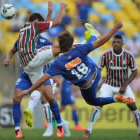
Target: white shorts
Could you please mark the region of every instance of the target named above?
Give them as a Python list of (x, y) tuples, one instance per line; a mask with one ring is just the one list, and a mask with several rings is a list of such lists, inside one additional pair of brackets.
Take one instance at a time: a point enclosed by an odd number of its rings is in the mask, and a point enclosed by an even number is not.
[[(111, 97), (115, 94), (118, 94), (120, 89), (120, 87), (114, 87), (104, 83), (101, 87), (100, 91), (99, 92), (98, 97)], [(128, 85), (124, 94), (121, 94), (125, 97), (131, 97), (135, 102), (135, 97), (132, 90), (131, 91), (131, 87)]]
[(32, 83), (32, 84), (36, 84), (34, 83), (43, 76), (43, 66), (50, 63), (54, 58), (53, 53), (51, 47), (52, 46), (48, 46), (44, 47), (40, 49), (37, 50), (37, 53), (35, 57), (23, 68), (24, 70), (28, 75)]

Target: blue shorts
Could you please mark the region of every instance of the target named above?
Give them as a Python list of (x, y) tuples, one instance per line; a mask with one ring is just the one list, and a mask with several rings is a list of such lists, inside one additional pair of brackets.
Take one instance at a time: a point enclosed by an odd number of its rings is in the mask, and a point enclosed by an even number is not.
[[(32, 85), (32, 84), (28, 75), (29, 74), (26, 74), (22, 69), (20, 72), (20, 75), (17, 81), (16, 80), (15, 88), (18, 89), (25, 90), (29, 89)], [(51, 85), (51, 84), (50, 80), (49, 80), (45, 82), (44, 85)]]
[(72, 90), (70, 82), (69, 82), (65, 80), (64, 80), (62, 84), (61, 93), (61, 105), (64, 106), (68, 105), (75, 104), (75, 99), (72, 93)]
[(92, 82), (90, 86), (86, 88), (81, 88), (80, 91), (81, 89), (81, 93), (84, 99), (88, 104), (93, 105), (94, 105), (94, 102), (96, 98), (96, 91), (101, 77), (101, 73), (99, 68), (96, 68), (96, 73), (95, 77)]

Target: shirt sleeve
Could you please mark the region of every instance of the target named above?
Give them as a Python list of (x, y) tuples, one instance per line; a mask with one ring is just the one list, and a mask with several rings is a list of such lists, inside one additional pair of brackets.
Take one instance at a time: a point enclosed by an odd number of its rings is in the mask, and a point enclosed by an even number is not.
[(53, 76), (57, 75), (61, 75), (61, 74), (56, 62), (53, 62), (47, 70), (47, 72), (46, 73), (52, 77)]
[(100, 70), (101, 69), (106, 65), (106, 60), (105, 62), (106, 58), (105, 60), (105, 54), (101, 54), (103, 55), (100, 57), (99, 66)]
[(52, 27), (52, 21), (48, 22), (35, 22), (35, 26), (39, 31), (40, 32), (44, 30), (46, 30)]
[(87, 44), (82, 44), (74, 48), (76, 49), (82, 54), (86, 56), (87, 55), (89, 55), (87, 54), (94, 50), (94, 48), (92, 44), (93, 43), (85, 43)]
[(14, 45), (14, 47), (16, 50), (17, 52), (18, 50), (18, 41), (16, 41)]
[(133, 71), (137, 69), (137, 65), (134, 57), (133, 54), (130, 54), (129, 61), (129, 66), (132, 72)]

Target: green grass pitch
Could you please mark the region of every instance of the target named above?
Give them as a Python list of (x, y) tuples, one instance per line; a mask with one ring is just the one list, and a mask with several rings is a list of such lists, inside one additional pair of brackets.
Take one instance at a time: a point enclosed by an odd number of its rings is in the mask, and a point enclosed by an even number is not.
[[(96, 130), (95, 129), (93, 133), (88, 140), (139, 140), (140, 138), (140, 137), (137, 136), (137, 130), (97, 130), (99, 129)], [(45, 138), (43, 136), (42, 138), (42, 133), (44, 133), (45, 129), (23, 129), (22, 131), (25, 137), (24, 140), (58, 140), (58, 138), (56, 138), (56, 134), (55, 132), (54, 136)], [(0, 140), (15, 140), (14, 136), (13, 129), (0, 129)], [(64, 137), (60, 139), (63, 140), (81, 140), (85, 138), (82, 138), (83, 131), (77, 131), (71, 130), (71, 136), (69, 137)]]

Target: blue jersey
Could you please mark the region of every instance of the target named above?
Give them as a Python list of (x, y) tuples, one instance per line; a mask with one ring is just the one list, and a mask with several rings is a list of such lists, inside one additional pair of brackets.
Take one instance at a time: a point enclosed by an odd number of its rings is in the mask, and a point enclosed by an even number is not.
[(92, 44), (90, 43), (86, 43), (88, 44), (83, 44), (78, 46), (74, 48), (66, 54), (65, 54), (61, 56), (52, 63), (47, 71), (47, 74), (51, 76), (58, 75), (62, 75), (66, 80), (70, 81), (74, 84), (80, 86), (81, 86), (88, 82), (88, 81), (93, 73), (94, 72), (97, 70), (98, 66), (92, 61), (87, 57), (88, 53), (94, 50), (94, 48)]

